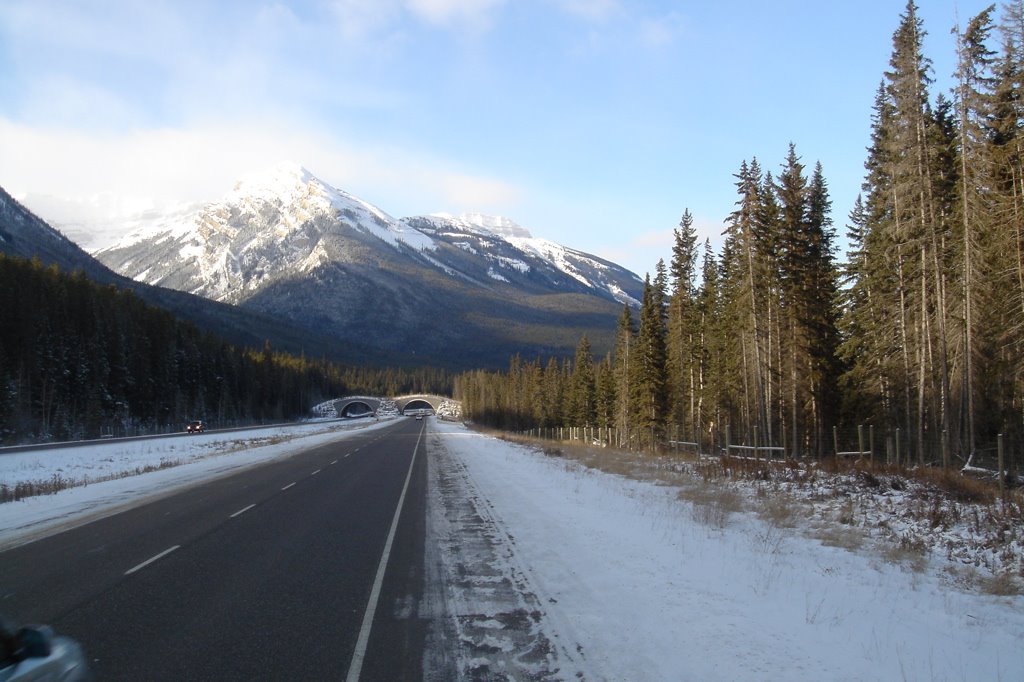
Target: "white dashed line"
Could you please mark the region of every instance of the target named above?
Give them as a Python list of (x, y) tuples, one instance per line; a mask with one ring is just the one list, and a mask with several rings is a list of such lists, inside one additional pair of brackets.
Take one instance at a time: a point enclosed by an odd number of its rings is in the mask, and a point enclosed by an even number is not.
[(321, 472), (321, 469), (319, 469), (312, 472), (311, 475), (315, 475)]
[(231, 514), (229, 518), (234, 518), (242, 514), (255, 507), (257, 505), (254, 503), (244, 508), (239, 510), (232, 514)]
[(176, 549), (180, 548), (180, 545), (176, 545), (156, 555), (132, 568), (126, 571), (124, 575), (129, 575), (143, 568), (176, 550)]
[(292, 487), (297, 484), (294, 482), (291, 483), (281, 488), (282, 491), (286, 490)]
[(333, 465), (337, 464), (338, 460), (335, 460), (329, 463), (332, 465)]

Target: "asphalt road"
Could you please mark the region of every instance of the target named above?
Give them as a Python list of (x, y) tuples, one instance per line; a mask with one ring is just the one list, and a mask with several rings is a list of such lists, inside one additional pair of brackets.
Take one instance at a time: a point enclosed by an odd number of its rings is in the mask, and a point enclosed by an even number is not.
[[(362, 434), (212, 482), (57, 535), (0, 553), (0, 614), (17, 623), (45, 623), (82, 643), (98, 680), (344, 679), (351, 674), (355, 651), (361, 652), (361, 679), (420, 679), (425, 625), (415, 612), (422, 595), (426, 465), (421, 421), (404, 418), (391, 427)], [(378, 595), (373, 619), (366, 619), (367, 608), (373, 593)], [(392, 540), (386, 570), (378, 571), (390, 536)]]

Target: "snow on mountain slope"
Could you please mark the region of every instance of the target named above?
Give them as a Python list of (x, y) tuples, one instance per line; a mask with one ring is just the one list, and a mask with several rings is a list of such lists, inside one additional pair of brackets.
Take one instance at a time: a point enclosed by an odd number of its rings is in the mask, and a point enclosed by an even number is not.
[[(397, 220), (367, 202), (323, 182), (298, 164), (288, 163), (245, 178), (219, 200), (205, 205), (183, 206), (170, 213), (144, 215), (129, 224), (131, 230), (117, 243), (94, 254), (105, 264), (130, 278), (232, 303), (246, 301), (276, 282), (310, 275), (323, 266), (341, 262), (365, 264), (400, 259), (402, 271), (441, 271), (445, 276), (479, 288), (509, 287), (533, 293), (585, 293), (636, 306), (641, 284), (636, 275), (608, 261), (532, 236), (529, 231), (507, 218), (477, 214), (420, 216)], [(383, 244), (391, 247), (390, 255), (379, 251)]]
[(428, 236), (391, 217), (373, 205), (324, 183), (298, 164), (285, 163), (266, 172), (247, 176), (218, 201), (169, 214), (144, 216), (134, 223), (134, 229), (113, 246), (96, 252), (96, 256), (111, 267), (134, 279), (199, 294), (217, 300), (240, 302), (280, 276), (308, 272), (336, 258), (332, 241), (326, 237), (352, 231), (381, 241), (395, 249), (431, 250), (437, 247)]
[[(445, 213), (438, 213), (428, 216), (404, 219), (411, 222), (416, 221), (422, 231), (426, 223), (435, 231), (434, 238), (464, 239), (454, 244), (465, 250), (476, 250), (465, 238), (467, 234), (475, 235), (485, 256), (500, 267), (492, 278), (498, 279), (501, 268), (529, 272), (529, 261), (535, 259), (570, 277), (586, 287), (608, 293), (617, 301), (639, 306), (639, 301), (628, 290), (638, 290), (641, 280), (636, 275), (613, 263), (543, 238), (534, 237), (530, 231), (508, 218), (468, 212), (457, 216)], [(520, 255), (516, 258), (500, 255), (495, 248), (495, 242), (503, 242)]]

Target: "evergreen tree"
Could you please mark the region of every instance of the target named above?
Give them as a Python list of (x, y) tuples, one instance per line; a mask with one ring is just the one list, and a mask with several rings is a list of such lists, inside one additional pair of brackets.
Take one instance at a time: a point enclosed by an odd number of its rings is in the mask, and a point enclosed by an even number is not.
[(631, 311), (628, 304), (624, 304), (622, 312), (618, 320), (614, 359), (615, 365), (614, 370), (617, 396), (616, 427), (625, 438), (630, 438), (634, 408), (633, 378), (633, 368), (635, 364), (636, 348), (635, 330)]
[(590, 344), (585, 334), (580, 340), (577, 346), (574, 360), (568, 399), (568, 421), (570, 426), (591, 426), (595, 425), (596, 409), (596, 385), (593, 359)]
[(695, 433), (697, 426), (697, 356), (699, 352), (697, 344), (694, 294), (695, 272), (697, 256), (696, 246), (697, 236), (693, 223), (693, 218), (687, 208), (682, 217), (678, 228), (674, 230), (674, 240), (671, 263), (669, 271), (672, 289), (669, 299), (667, 329), (667, 361), (669, 418), (675, 427), (683, 432)]
[(664, 433), (666, 414), (665, 330), (660, 295), (648, 276), (645, 281), (635, 352), (632, 359), (632, 375), (630, 389), (633, 396), (633, 423), (639, 431), (639, 441), (653, 446)]

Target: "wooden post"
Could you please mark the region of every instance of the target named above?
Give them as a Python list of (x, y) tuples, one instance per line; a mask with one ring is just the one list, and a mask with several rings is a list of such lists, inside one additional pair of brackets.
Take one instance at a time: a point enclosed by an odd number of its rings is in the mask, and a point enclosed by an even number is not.
[(833, 424), (833, 436), (834, 452), (836, 457), (838, 458), (839, 447), (838, 442), (837, 426)]
[(870, 461), (874, 464), (874, 429), (873, 424), (869, 424), (869, 453)]
[(902, 466), (902, 463), (900, 449), (900, 429), (898, 426), (895, 431), (895, 458), (897, 466)]
[(731, 437), (731, 427), (728, 423), (725, 427), (725, 453), (728, 457), (730, 453)]
[(755, 462), (759, 462), (759, 427), (755, 425), (753, 428), (753, 442), (755, 458)]
[(997, 462), (1000, 494), (1005, 497), (1006, 478), (1004, 474), (1004, 444), (1003, 435), (1001, 432), (997, 437)]
[(858, 436), (858, 459), (862, 458), (865, 451), (864, 446), (864, 433), (863, 424), (859, 424), (857, 428)]
[(941, 449), (942, 455), (942, 465), (943, 469), (949, 469), (949, 456), (947, 435), (947, 431), (943, 428), (942, 435)]

